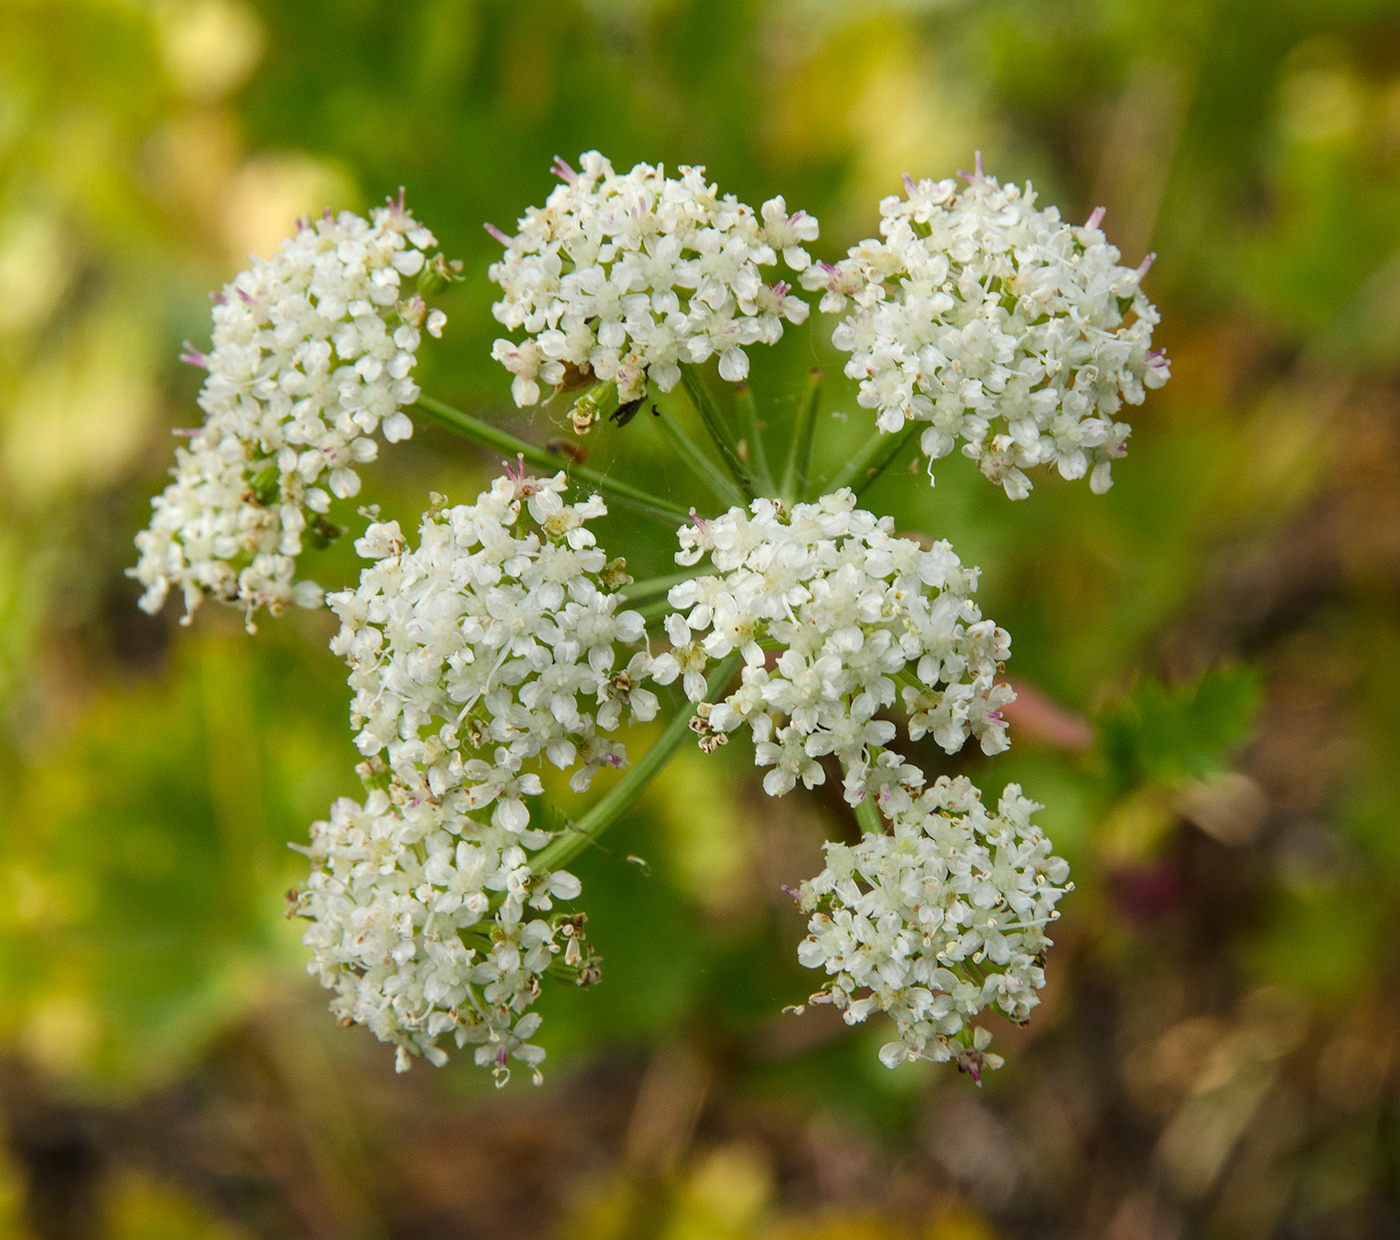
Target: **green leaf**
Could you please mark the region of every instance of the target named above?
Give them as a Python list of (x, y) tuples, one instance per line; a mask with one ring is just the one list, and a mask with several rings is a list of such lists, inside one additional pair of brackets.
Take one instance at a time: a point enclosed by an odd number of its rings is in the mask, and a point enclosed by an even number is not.
[(1171, 687), (1155, 679), (1145, 679), (1102, 721), (1100, 751), (1120, 791), (1145, 781), (1168, 785), (1186, 777), (1198, 777), (1226, 768), (1230, 754), (1250, 737), (1261, 694), (1260, 676), (1254, 668), (1242, 667), (1210, 670), (1193, 683)]

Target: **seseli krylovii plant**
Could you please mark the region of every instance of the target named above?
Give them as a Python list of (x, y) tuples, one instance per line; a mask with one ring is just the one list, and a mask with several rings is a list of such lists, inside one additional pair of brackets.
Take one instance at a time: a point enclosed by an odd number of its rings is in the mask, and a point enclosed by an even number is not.
[[(576, 434), (627, 425), (651, 392), (684, 387), (711, 441), (706, 452), (660, 411), (656, 425), (699, 487), (680, 503), (583, 465), (577, 444), (560, 456), (421, 394), (412, 377), (423, 334), (440, 335), (447, 318), (431, 301), (460, 272), (399, 198), (371, 214), (307, 219), (271, 260), (256, 260), (216, 297), (212, 349), (185, 358), (209, 371), (199, 400), (204, 412), (137, 542), (143, 608), (155, 612), (176, 589), (189, 617), (207, 595), (241, 609), (250, 630), (258, 609), (329, 605), (341, 622), (331, 648), (347, 662), (363, 799), (341, 798), (310, 830), (310, 873), (290, 899), (334, 1013), (396, 1045), (398, 1069), (466, 1047), (504, 1083), (515, 1060), (540, 1079), (534, 1003), (546, 975), (587, 986), (601, 978), (568, 862), (623, 813), (683, 743), (707, 752), (747, 734), (768, 796), (838, 778), (862, 838), (825, 846), (826, 868), (790, 893), (809, 922), (798, 960), (824, 976), (809, 1002), (834, 1004), (851, 1024), (883, 1011), (894, 1025), (881, 1062), (952, 1061), (975, 1077), (1001, 1064), (976, 1016), (987, 1009), (1023, 1024), (1035, 1006), (1069, 869), (1031, 819), (1038, 806), (1010, 784), (992, 811), (965, 777), (929, 779), (894, 743), (928, 736), (950, 755), (974, 739), (988, 756), (1006, 750), (1010, 638), (974, 601), (978, 575), (948, 544), (897, 536), (891, 518), (859, 507), (862, 492), (915, 435), (930, 468), (956, 446), (1013, 500), (1026, 497), (1036, 465), (1104, 491), (1131, 430), (1120, 415), (1170, 375), (1166, 357), (1150, 348), (1156, 310), (1100, 228), (1102, 211), (1074, 227), (1024, 189), (976, 171), (957, 180), (913, 180), (880, 204), (880, 232), (836, 262), (813, 261), (819, 221), (777, 197), (756, 210), (707, 182), (702, 168), (639, 165), (623, 175), (591, 151), (508, 234), (488, 224), (504, 252), (489, 270), (505, 335), (493, 346), (518, 406), (554, 400)], [(770, 470), (751, 395), (741, 386), (728, 415), (699, 368), (714, 358), (722, 382), (745, 380), (751, 351), (807, 319), (811, 306), (777, 272), (815, 293), (873, 424), (867, 444), (821, 487), (811, 481), (821, 376), (799, 394), (781, 472)], [(422, 416), (506, 456), (503, 473), (469, 505), (434, 495), (414, 537), (352, 501), (380, 443), (407, 439)], [(677, 574), (636, 583), (598, 542), (609, 503), (668, 527)], [(298, 555), (338, 537), (361, 514), (359, 585), (330, 592), (298, 575)], [(621, 777), (574, 823), (545, 808), (541, 773), (554, 768), (581, 794), (604, 767)], [(657, 740), (632, 760), (623, 730), (668, 714)]]

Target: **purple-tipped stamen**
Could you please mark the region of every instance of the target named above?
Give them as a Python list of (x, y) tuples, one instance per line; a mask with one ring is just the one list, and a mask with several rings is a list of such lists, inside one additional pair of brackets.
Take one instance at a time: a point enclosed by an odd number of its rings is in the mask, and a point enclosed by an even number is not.
[(220, 293), (215, 292), (210, 294), (211, 300), (218, 305), (227, 305), (227, 299)]
[(791, 290), (792, 286), (784, 281), (780, 280), (771, 286), (773, 294), (781, 301)]
[(255, 299), (242, 288), (238, 288), (236, 291), (240, 299), (246, 305), (251, 306), (255, 304)]
[(710, 521), (699, 516), (695, 508), (691, 507), (689, 511), (689, 518), (699, 533), (703, 536), (708, 536)]
[(184, 342), (179, 358), (181, 362), (208, 370), (208, 360), (206, 355), (197, 351), (188, 342)]
[(562, 157), (555, 155), (551, 171), (554, 175), (564, 182), (572, 184), (577, 180), (577, 174), (567, 162)]
[(967, 171), (959, 170), (958, 175), (970, 183), (980, 182), (984, 176), (982, 154), (979, 150), (975, 151), (974, 164), (974, 171), (970, 175)]

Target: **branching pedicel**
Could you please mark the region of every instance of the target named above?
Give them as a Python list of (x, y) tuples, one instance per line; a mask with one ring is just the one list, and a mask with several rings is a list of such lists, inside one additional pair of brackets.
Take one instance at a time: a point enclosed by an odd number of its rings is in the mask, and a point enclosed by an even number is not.
[[(311, 874), (291, 900), (336, 1014), (397, 1045), (400, 1071), (417, 1055), (444, 1062), (443, 1039), (465, 1046), (504, 1083), (512, 1059), (540, 1074), (533, 1002), (547, 973), (587, 985), (601, 974), (586, 937), (570, 860), (621, 815), (688, 737), (709, 753), (746, 727), (768, 796), (822, 783), (833, 761), (863, 834), (857, 845), (826, 844), (827, 869), (792, 893), (810, 922), (798, 958), (829, 979), (810, 1001), (836, 1004), (850, 1024), (884, 1011), (896, 1030), (880, 1060), (952, 1060), (975, 1077), (1001, 1063), (974, 1018), (989, 1007), (1023, 1023), (1035, 1005), (1068, 868), (1030, 818), (1037, 806), (1011, 784), (992, 813), (965, 778), (933, 781), (892, 746), (901, 730), (955, 753), (971, 737), (990, 755), (1007, 748), (1005, 664), (1011, 641), (971, 600), (977, 577), (944, 541), (923, 549), (858, 500), (916, 429), (931, 466), (956, 443), (1014, 500), (1030, 492), (1026, 469), (1046, 463), (1103, 491), (1130, 429), (1115, 417), (1169, 377), (1165, 357), (1149, 348), (1156, 309), (1100, 230), (1101, 211), (1078, 229), (1034, 205), (1034, 194), (976, 171), (958, 183), (905, 180), (906, 196), (881, 203), (881, 233), (835, 264), (811, 262), (818, 221), (774, 198), (756, 212), (685, 167), (675, 179), (646, 164), (622, 175), (594, 151), (521, 221), (489, 275), (502, 289), (495, 316), (522, 336), (495, 342), (519, 405), (565, 396), (574, 431), (586, 435), (603, 414), (624, 425), (650, 389), (686, 388), (711, 441), (712, 455), (663, 418), (664, 436), (725, 511), (701, 495), (678, 502), (575, 462), (562, 472), (548, 452), (419, 393), (410, 378), (423, 326), (438, 335), (445, 318), (423, 300), (456, 272), (399, 200), (372, 215), (307, 222), (273, 259), (237, 276), (219, 300), (202, 401), (206, 416), (137, 543), (148, 611), (179, 586), (190, 612), (207, 593), (252, 613), (321, 602), (320, 587), (293, 579), (304, 536), (335, 537), (334, 507), (360, 490), (354, 466), (412, 431), (406, 408), (515, 460), (473, 504), (453, 507), (434, 495), (415, 547), (376, 516), (355, 547), (369, 562), (357, 587), (327, 597), (342, 623), (331, 647), (348, 662), (365, 800), (341, 799), (311, 832)], [(741, 389), (731, 425), (695, 366), (717, 356), (722, 380), (747, 377), (748, 349), (807, 319), (808, 304), (762, 274), (779, 256), (839, 319), (832, 336), (876, 421), (867, 444), (815, 495), (809, 481), (821, 386), (815, 378), (799, 401), (780, 478), (770, 471), (751, 398)], [(635, 583), (599, 546), (591, 523), (608, 513), (604, 499), (675, 527), (682, 576)], [(624, 772), (576, 823), (560, 823), (540, 802), (549, 765), (582, 793), (605, 765)], [(685, 698), (655, 741), (631, 766), (616, 730), (661, 712), (659, 688), (679, 682)]]

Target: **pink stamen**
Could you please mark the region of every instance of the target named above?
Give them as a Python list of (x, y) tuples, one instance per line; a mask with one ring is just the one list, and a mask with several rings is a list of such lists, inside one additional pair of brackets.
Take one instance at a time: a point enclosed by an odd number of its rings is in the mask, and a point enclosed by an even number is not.
[(1106, 213), (1106, 207), (1100, 206), (1094, 209), (1087, 221), (1085, 227), (1089, 229), (1097, 228), (1103, 219)]
[(210, 296), (213, 302), (218, 305), (223, 305), (227, 304), (227, 299), (220, 293), (211, 293)]
[(572, 184), (577, 180), (577, 174), (567, 162), (562, 157), (555, 155), (551, 172), (562, 181)]
[(915, 194), (917, 187), (915, 181), (910, 173), (906, 172), (902, 174), (902, 179), (907, 195), (911, 197)]
[(188, 342), (183, 342), (183, 350), (179, 356), (180, 361), (193, 366), (208, 369), (208, 359), (205, 355), (195, 350)]
[(251, 306), (255, 304), (255, 299), (240, 287), (236, 290), (239, 297), (245, 305)]
[(790, 291), (792, 286), (784, 281), (780, 280), (772, 286), (772, 291), (779, 300), (783, 299)]
[(791, 887), (783, 884), (780, 888), (784, 894), (795, 900), (799, 899), (799, 893)]
[(192, 438), (200, 434), (201, 428), (172, 428), (171, 433), (172, 435), (180, 437)]
[(957, 174), (970, 183), (980, 182), (984, 176), (982, 156), (980, 150), (975, 152), (974, 168), (974, 172), (970, 174), (966, 171), (960, 170)]
[(522, 485), (525, 480), (525, 462), (522, 452), (517, 457), (517, 464), (513, 465), (508, 461), (503, 461), (505, 473), (515, 484)]
[(1156, 256), (1155, 251), (1147, 255), (1137, 269), (1139, 276), (1145, 275), (1155, 262)]
[(334, 218), (330, 209), (327, 205), (323, 210), (322, 219), (329, 225), (334, 223)]
[(622, 768), (625, 764), (624, 760), (616, 754), (609, 753), (605, 756), (604, 760), (608, 765), (618, 769)]
[(504, 246), (509, 246), (513, 239), (492, 223), (487, 222), (482, 225), (486, 232), (494, 239)]
[(709, 537), (709, 530), (710, 520), (699, 516), (695, 508), (691, 507), (689, 511), (689, 518), (699, 533), (705, 537)]
[(398, 190), (397, 209), (400, 213), (406, 212), (406, 204), (405, 187), (401, 185)]

